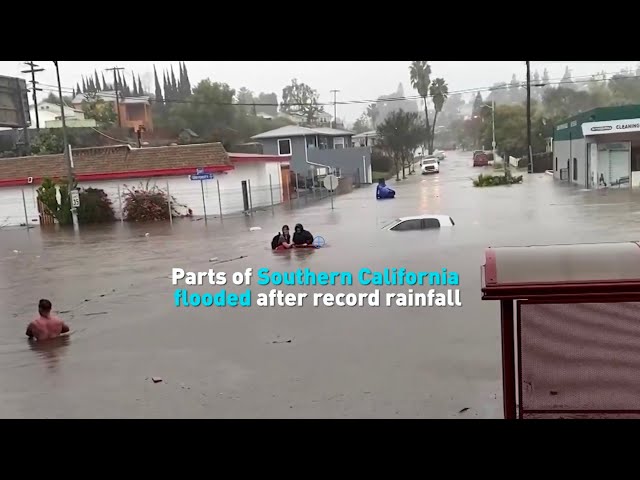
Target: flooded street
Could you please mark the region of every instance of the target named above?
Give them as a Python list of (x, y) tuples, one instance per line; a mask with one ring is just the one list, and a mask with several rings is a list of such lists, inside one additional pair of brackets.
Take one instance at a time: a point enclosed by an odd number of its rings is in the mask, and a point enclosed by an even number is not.
[[(71, 231), (0, 230), (0, 297), (5, 313), (0, 322), (0, 417), (17, 418), (237, 418), (502, 418), (498, 303), (480, 301), (480, 268), (486, 246), (638, 240), (640, 235), (640, 197), (627, 190), (582, 191), (543, 174), (525, 175), (524, 184), (510, 187), (474, 188), (470, 179), (485, 169), (472, 168), (471, 152), (450, 152), (437, 176), (414, 175), (395, 185), (397, 199), (377, 202), (373, 185), (336, 198), (333, 211), (328, 200), (301, 208), (259, 212), (250, 217), (203, 221), (186, 219), (167, 224), (83, 228), (77, 236)], [(403, 267), (413, 271), (457, 271), (460, 276), (462, 308), (339, 307), (265, 308), (175, 308), (170, 274), (173, 267), (196, 271), (212, 268), (230, 273), (252, 267), (284, 272), (306, 267), (315, 271), (351, 271)], [(30, 344), (24, 334), (41, 298), (48, 298), (72, 328), (72, 336), (45, 346)], [(292, 227), (299, 222), (315, 236), (322, 235), (328, 244), (319, 250), (272, 253), (269, 242), (284, 223)], [(457, 225), (440, 231), (391, 233), (380, 228), (394, 218), (425, 213), (449, 214)], [(364, 286), (345, 287), (282, 287), (291, 292), (365, 292)], [(381, 287), (381, 292), (406, 292), (409, 286)], [(190, 292), (215, 292), (218, 287), (206, 286), (188, 288)], [(231, 259), (246, 257), (214, 266), (210, 258)], [(252, 283), (253, 296), (270, 289)], [(239, 293), (247, 287), (226, 286)]]

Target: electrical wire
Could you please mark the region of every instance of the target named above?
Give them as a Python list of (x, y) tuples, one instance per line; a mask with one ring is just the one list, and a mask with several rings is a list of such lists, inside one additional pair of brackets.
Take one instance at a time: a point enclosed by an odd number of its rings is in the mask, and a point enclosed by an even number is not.
[[(300, 103), (246, 103), (224, 102), (208, 102), (189, 100), (169, 99), (165, 99), (163, 103), (176, 104), (211, 105), (224, 106), (242, 106), (246, 107), (257, 106), (273, 106), (277, 107), (286, 106), (307, 106), (311, 105), (324, 106), (333, 106), (334, 102)], [(334, 103), (336, 105), (370, 104), (423, 99), (421, 95), (409, 95), (411, 96), (387, 97), (383, 97), (373, 100), (370, 99), (339, 101)], [(606, 82), (610, 80), (606, 76), (612, 73), (604, 72), (605, 78), (595, 78), (593, 77), (603, 75), (603, 71), (588, 76), (592, 78), (584, 80), (566, 80), (542, 82), (531, 86), (535, 88), (543, 88), (547, 86), (569, 84), (583, 84), (597, 82)], [(477, 92), (493, 92), (503, 90), (508, 90), (513, 88), (508, 82), (507, 84), (498, 86), (469, 88), (448, 92), (447, 96), (460, 95)], [(115, 99), (117, 95), (103, 92), (96, 92), (100, 97), (108, 99)], [(44, 87), (42, 91), (49, 91), (57, 93), (57, 86), (39, 83), (40, 86), (55, 88), (55, 91)], [(73, 93), (76, 88), (62, 87), (63, 93)], [(623, 79), (639, 79), (640, 75), (625, 75)], [(525, 82), (519, 82), (519, 87), (526, 86)], [(427, 98), (433, 98), (433, 95), (427, 95)], [(611, 74), (617, 76), (620, 72)], [(129, 98), (138, 98), (136, 97), (126, 97)]]

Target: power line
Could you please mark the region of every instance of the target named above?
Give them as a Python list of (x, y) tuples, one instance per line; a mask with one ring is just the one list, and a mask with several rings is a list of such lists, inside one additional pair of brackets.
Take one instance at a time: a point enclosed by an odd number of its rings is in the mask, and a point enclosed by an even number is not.
[[(311, 103), (261, 103), (257, 104), (251, 103), (219, 102), (206, 102), (190, 100), (178, 100), (180, 99), (168, 100), (165, 99), (163, 103), (205, 105), (232, 106), (286, 106), (307, 106)], [(349, 105), (379, 103), (412, 100), (418, 100), (422, 98), (420, 95), (405, 96), (371, 99), (336, 101), (334, 105)], [(492, 92), (511, 89), (512, 85), (506, 84), (505, 85), (486, 87), (476, 87), (463, 89), (449, 92), (448, 96), (457, 95), (461, 95), (478, 92)], [(607, 82), (611, 79), (603, 78), (592, 78), (585, 80), (573, 80), (541, 82), (530, 86), (539, 88), (550, 86), (568, 84), (582, 84), (600, 82)], [(102, 92), (97, 92), (102, 98), (113, 99), (119, 98), (114, 94)], [(335, 102), (320, 102), (313, 105), (326, 106), (333, 106)], [(622, 79), (639, 79), (640, 75), (625, 75)], [(610, 75), (610, 72), (600, 72), (590, 76), (601, 75)], [(71, 93), (72, 88), (64, 87), (63, 90)], [(519, 88), (526, 85), (524, 82), (519, 82)], [(50, 86), (52, 85), (39, 84), (43, 86)], [(428, 98), (432, 98), (432, 95), (427, 95)]]

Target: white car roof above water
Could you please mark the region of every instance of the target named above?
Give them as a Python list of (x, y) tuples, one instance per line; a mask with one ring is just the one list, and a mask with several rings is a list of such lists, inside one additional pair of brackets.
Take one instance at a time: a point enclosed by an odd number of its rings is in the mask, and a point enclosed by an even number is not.
[(413, 216), (398, 217), (397, 221), (403, 221), (419, 219), (426, 219), (431, 218), (439, 220), (442, 224), (442, 222), (446, 223), (451, 221), (451, 217), (447, 215), (431, 214), (425, 214), (421, 215)]

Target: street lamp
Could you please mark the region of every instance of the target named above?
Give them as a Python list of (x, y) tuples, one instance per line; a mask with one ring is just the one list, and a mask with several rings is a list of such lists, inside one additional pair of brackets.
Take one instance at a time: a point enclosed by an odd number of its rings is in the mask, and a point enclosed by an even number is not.
[[(495, 127), (495, 100), (492, 100), (492, 105), (484, 104), (481, 106), (489, 108), (492, 110), (492, 152), (494, 161), (495, 163), (496, 157), (496, 150)], [(478, 118), (478, 116), (477, 115), (472, 118)]]
[(56, 68), (60, 106), (61, 110), (61, 116), (64, 152), (64, 158), (67, 165), (68, 183), (68, 192), (72, 215), (74, 230), (78, 232), (78, 225), (77, 212), (75, 207), (73, 207), (72, 193), (73, 183), (73, 166), (71, 162), (70, 149), (67, 137), (65, 116), (59, 70), (58, 65), (58, 61), (53, 61)]

